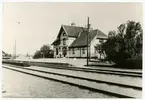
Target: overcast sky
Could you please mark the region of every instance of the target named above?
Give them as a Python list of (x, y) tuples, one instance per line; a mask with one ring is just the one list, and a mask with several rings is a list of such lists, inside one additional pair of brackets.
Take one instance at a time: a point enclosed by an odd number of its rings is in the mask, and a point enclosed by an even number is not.
[(87, 23), (87, 17), (90, 17), (90, 23), (92, 28), (95, 29), (99, 29), (106, 34), (108, 34), (108, 31), (112, 30), (116, 30), (117, 26), (118, 26), (122, 23), (124, 23), (128, 20), (133, 20), (139, 22), (143, 25), (143, 5), (140, 3), (24, 3), (20, 2), (22, 3), (4, 3), (3, 6), (3, 11), (2, 15), (3, 19), (3, 50), (8, 53), (13, 53), (13, 46), (16, 39), (17, 45), (17, 53), (21, 53), (25, 54), (28, 53), (32, 54), (37, 50), (39, 50), (42, 45), (45, 44), (50, 44), (55, 40), (60, 28), (62, 24), (66, 25), (70, 25), (72, 23), (70, 22), (75, 22), (77, 27), (78, 26), (85, 26)]

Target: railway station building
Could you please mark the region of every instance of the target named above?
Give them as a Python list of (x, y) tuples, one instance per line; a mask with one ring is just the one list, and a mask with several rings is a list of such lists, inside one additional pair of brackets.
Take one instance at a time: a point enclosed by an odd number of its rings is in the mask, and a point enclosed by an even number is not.
[(101, 42), (105, 42), (107, 40), (108, 36), (98, 29), (90, 29), (90, 31), (88, 35), (87, 28), (74, 25), (75, 24), (70, 24), (72, 25), (61, 25), (60, 29), (55, 41), (52, 43), (54, 51), (54, 58), (59, 58), (63, 57), (72, 58), (86, 58), (87, 56), (87, 35), (88, 37), (88, 47), (89, 57), (96, 58), (101, 58), (98, 56), (100, 56), (98, 52), (97, 51), (97, 45), (103, 43)]

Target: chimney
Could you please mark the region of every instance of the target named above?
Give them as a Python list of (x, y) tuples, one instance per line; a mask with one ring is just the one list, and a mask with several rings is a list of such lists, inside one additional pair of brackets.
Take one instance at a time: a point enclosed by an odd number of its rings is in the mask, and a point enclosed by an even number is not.
[(75, 26), (75, 23), (73, 22), (72, 21), (71, 26)]

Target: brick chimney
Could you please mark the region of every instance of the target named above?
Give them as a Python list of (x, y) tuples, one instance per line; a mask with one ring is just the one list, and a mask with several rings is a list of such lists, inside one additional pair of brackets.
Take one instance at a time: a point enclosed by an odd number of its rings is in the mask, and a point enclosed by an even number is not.
[(73, 22), (72, 21), (71, 26), (75, 26), (75, 22)]

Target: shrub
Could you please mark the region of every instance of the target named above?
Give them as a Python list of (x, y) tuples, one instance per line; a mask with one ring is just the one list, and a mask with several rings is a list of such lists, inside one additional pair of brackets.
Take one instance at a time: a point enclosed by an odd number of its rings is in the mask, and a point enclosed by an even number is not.
[(123, 62), (119, 64), (114, 66), (115, 67), (123, 68), (130, 69), (142, 69), (142, 59), (130, 59), (132, 58), (128, 59)]
[[(128, 21), (126, 24), (122, 24), (118, 27), (118, 31), (117, 32), (111, 31), (109, 32), (112, 32), (107, 35), (109, 35), (108, 39), (104, 44), (103, 42), (102, 49), (105, 51), (106, 57), (107, 60), (112, 61), (118, 65), (122, 67), (127, 66), (125, 67), (135, 68), (133, 67), (137, 64), (134, 63), (136, 63), (140, 65), (142, 64), (138, 63), (139, 62), (140, 62), (142, 58), (142, 36), (143, 32), (140, 23), (137, 23), (133, 21)], [(138, 67), (134, 67), (136, 68), (138, 68)], [(114, 34), (112, 33), (114, 32)], [(134, 64), (134, 66), (132, 65)], [(141, 68), (140, 66), (139, 68)]]
[(34, 59), (43, 58), (53, 58), (53, 54), (54, 54), (53, 50), (51, 50), (49, 45), (44, 45), (39, 49), (41, 50), (36, 51), (33, 57)]

